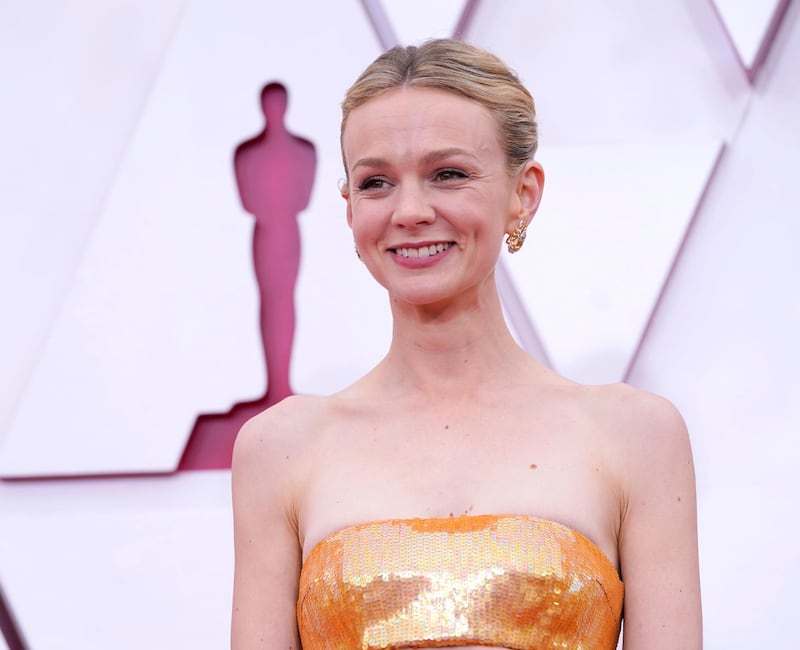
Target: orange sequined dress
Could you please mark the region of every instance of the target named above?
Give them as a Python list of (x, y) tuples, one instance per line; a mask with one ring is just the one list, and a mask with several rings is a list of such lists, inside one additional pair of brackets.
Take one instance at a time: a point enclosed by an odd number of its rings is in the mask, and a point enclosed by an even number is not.
[(479, 645), (525, 650), (556, 648), (579, 650), (614, 650), (618, 641), (624, 588), (611, 561), (590, 540), (564, 525), (530, 516), (502, 515), (380, 521), (348, 527), (322, 540), (311, 551), (303, 565), (300, 579), (297, 619), (303, 650), (364, 650)]

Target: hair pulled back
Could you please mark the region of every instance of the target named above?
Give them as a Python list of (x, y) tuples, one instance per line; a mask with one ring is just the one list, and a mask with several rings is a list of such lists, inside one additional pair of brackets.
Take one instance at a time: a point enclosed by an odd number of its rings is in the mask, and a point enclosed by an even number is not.
[(534, 156), (538, 143), (534, 101), (530, 93), (522, 84), (517, 75), (496, 56), (484, 50), (455, 39), (434, 39), (417, 46), (397, 46), (385, 52), (366, 68), (347, 92), (342, 107), (341, 135), (343, 135), (350, 112), (375, 97), (390, 90), (402, 88), (432, 88), (456, 94), (480, 103), (495, 117), (509, 173), (516, 173)]

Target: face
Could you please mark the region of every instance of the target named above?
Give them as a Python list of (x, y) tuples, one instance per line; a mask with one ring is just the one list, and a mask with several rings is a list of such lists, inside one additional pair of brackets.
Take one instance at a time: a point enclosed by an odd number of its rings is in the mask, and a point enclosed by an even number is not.
[(504, 233), (512, 232), (522, 218), (529, 221), (538, 205), (541, 169), (532, 161), (518, 175), (509, 175), (494, 117), (478, 102), (436, 89), (405, 88), (385, 92), (350, 112), (342, 140), (349, 181), (343, 193), (347, 201), (347, 216), (360, 256), (374, 277), (389, 291), (393, 299), (414, 304), (426, 304), (479, 294), (491, 282)]

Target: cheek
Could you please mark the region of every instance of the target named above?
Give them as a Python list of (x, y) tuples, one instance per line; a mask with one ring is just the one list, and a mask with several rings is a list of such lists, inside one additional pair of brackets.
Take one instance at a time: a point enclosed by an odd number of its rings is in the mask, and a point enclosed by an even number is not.
[(353, 238), (358, 241), (364, 238), (368, 234), (370, 229), (369, 224), (369, 220), (364, 218), (360, 212), (356, 211), (351, 213), (350, 226), (352, 230)]
[(353, 223), (352, 232), (353, 241), (356, 248), (359, 252), (361, 259), (372, 272), (371, 266), (383, 239), (382, 234), (369, 224), (368, 220), (360, 220), (356, 219)]
[(381, 218), (381, 213), (376, 204), (368, 202), (355, 202), (348, 211), (348, 216), (349, 224), (353, 232), (353, 236), (356, 241), (373, 238), (377, 236), (382, 232), (384, 222)]

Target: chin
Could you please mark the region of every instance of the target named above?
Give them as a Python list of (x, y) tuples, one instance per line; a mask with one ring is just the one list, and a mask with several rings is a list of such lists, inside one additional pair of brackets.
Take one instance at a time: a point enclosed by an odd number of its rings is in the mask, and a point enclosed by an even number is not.
[(414, 290), (396, 291), (389, 291), (391, 301), (406, 304), (410, 306), (421, 307), (429, 306), (430, 307), (442, 306), (454, 301), (456, 298), (452, 292), (447, 291), (443, 291), (441, 285), (427, 288), (418, 288)]

